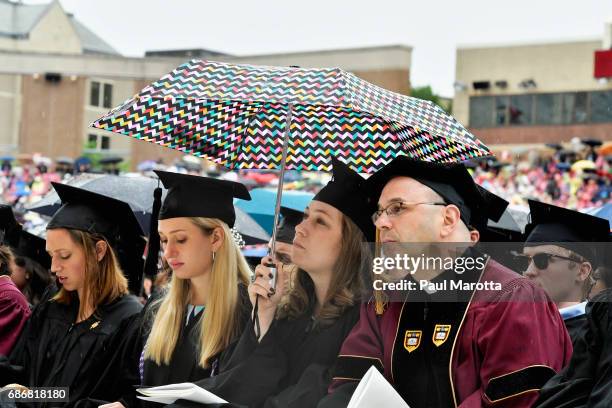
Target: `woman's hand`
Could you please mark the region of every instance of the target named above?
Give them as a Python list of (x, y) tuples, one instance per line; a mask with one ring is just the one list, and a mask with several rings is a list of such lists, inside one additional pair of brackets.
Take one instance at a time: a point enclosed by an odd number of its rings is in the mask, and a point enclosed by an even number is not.
[(263, 337), (269, 328), (274, 318), (280, 300), (286, 292), (288, 287), (288, 274), (283, 267), (284, 266), (281, 262), (276, 263), (276, 288), (272, 288), (271, 283), (272, 276), (272, 270), (264, 265), (269, 264), (273, 264), (273, 259), (268, 256), (261, 259), (261, 264), (256, 267), (255, 272), (255, 281), (249, 285), (248, 290), (251, 302), (254, 306), (257, 298), (259, 295), (258, 306), (258, 313), (260, 329), (259, 338)]

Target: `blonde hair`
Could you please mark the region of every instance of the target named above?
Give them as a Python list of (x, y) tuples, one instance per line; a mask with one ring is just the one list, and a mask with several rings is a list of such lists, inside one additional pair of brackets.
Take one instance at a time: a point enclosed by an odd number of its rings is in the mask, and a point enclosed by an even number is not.
[[(104, 236), (100, 234), (91, 233), (78, 230), (67, 229), (72, 241), (84, 251), (85, 263), (85, 280), (83, 292), (83, 299), (80, 299), (79, 308), (79, 316), (82, 315), (89, 304), (95, 309), (99, 304), (107, 304), (128, 293), (128, 283), (119, 264), (113, 249)], [(62, 287), (53, 298), (57, 302), (65, 304), (70, 304), (75, 295)], [(100, 241), (106, 242), (107, 248), (105, 254), (99, 262), (97, 258), (96, 243)]]
[[(200, 228), (205, 235), (210, 235), (215, 228), (221, 228), (223, 232), (223, 241), (215, 256), (211, 272), (209, 293), (204, 314), (199, 324), (199, 365), (205, 368), (209, 367), (209, 360), (222, 351), (239, 335), (241, 329), (239, 284), (248, 285), (251, 272), (247, 263), (238, 246), (234, 241), (228, 226), (222, 220), (211, 218), (189, 218), (191, 222)], [(181, 279), (173, 275), (166, 294), (159, 302), (158, 308), (145, 349), (145, 358), (152, 360), (159, 365), (168, 365), (178, 341), (179, 335), (184, 324), (184, 315), (190, 297), (191, 283), (189, 279)]]
[[(362, 267), (370, 265), (369, 255), (366, 246), (362, 245), (364, 237), (360, 229), (347, 217), (343, 213), (342, 218), (342, 238), (340, 252), (333, 269), (333, 273), (327, 295), (323, 302), (323, 306), (317, 316), (317, 320), (323, 327), (331, 324), (349, 308), (357, 303), (363, 292), (364, 284), (362, 278), (365, 271)], [(314, 300), (314, 283), (306, 271), (296, 267), (297, 271), (290, 277), (290, 290), (281, 301), (278, 310), (278, 318), (296, 319), (303, 315), (312, 308)]]

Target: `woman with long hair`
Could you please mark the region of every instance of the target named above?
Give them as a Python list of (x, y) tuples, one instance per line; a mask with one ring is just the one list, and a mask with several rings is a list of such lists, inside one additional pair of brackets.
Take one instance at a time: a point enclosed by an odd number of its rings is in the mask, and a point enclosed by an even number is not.
[[(159, 212), (158, 230), (164, 264), (168, 265), (171, 270), (169, 281), (165, 289), (149, 302), (142, 314), (140, 334), (145, 342), (140, 361), (141, 383), (147, 386), (154, 386), (200, 380), (215, 375), (223, 365), (224, 357), (241, 334), (248, 319), (250, 308), (247, 291), (251, 272), (237, 242), (236, 235), (232, 230), (235, 220), (233, 199), (238, 198), (250, 200), (250, 196), (245, 186), (239, 183), (183, 174), (155, 171), (168, 191)], [(110, 407), (132, 406), (138, 403), (133, 393), (112, 404), (103, 405)], [(157, 239), (151, 235), (150, 240)]]
[(157, 385), (201, 379), (214, 374), (219, 362), (218, 357), (242, 332), (247, 314), (245, 306), (245, 292), (251, 273), (231, 230), (235, 221), (233, 198), (251, 199), (249, 193), (242, 184), (209, 178), (156, 171), (165, 187), (169, 190), (160, 212), (158, 227), (164, 258), (172, 270), (172, 277), (166, 294), (160, 301), (145, 345), (144, 356), (143, 385)]
[[(12, 366), (21, 366), (24, 370), (13, 373), (12, 378), (3, 378), (4, 382), (12, 382), (25, 387), (67, 387), (69, 391), (63, 403), (70, 407), (78, 400), (91, 394), (97, 383), (104, 380), (102, 373), (108, 364), (108, 360), (122, 337), (121, 327), (140, 312), (142, 307), (136, 298), (128, 294), (128, 282), (118, 262), (115, 248), (124, 240), (136, 241), (142, 239), (142, 231), (129, 206), (121, 201), (67, 185), (52, 183), (63, 204), (48, 224), (46, 247), (52, 261), (51, 268), (61, 286), (55, 296), (40, 303), (33, 313), (9, 359)], [(101, 396), (110, 399), (117, 397), (115, 389), (106, 389)], [(59, 402), (47, 400), (37, 407), (57, 406)], [(129, 271), (133, 275), (142, 271)]]
[(306, 210), (302, 221), (296, 226), (291, 257), (293, 265), (276, 262), (278, 274), (276, 288), (270, 286), (271, 269), (265, 265), (274, 261), (267, 256), (256, 269), (256, 279), (249, 287), (250, 300), (257, 312), (252, 323), (243, 334), (224, 371), (219, 375), (196, 384), (231, 402), (252, 407), (314, 407), (325, 394), (331, 380), (330, 369), (335, 361), (343, 341), (358, 319), (360, 302), (364, 291), (362, 275), (367, 272), (369, 264), (368, 248), (364, 243), (374, 238), (374, 229), (370, 220), (371, 208), (361, 189), (363, 179), (341, 162), (333, 161), (333, 179), (315, 196)]

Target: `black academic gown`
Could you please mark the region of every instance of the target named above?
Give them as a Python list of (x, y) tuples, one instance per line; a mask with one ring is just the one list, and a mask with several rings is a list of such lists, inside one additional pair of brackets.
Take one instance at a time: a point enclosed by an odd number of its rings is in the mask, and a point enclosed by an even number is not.
[[(204, 368), (199, 365), (199, 324), (205, 313), (205, 310), (187, 319), (186, 313), (182, 316), (183, 326), (169, 365), (159, 365), (148, 359), (144, 361), (143, 380), (143, 386), (158, 386), (176, 383), (193, 382), (208, 378), (218, 373), (221, 367), (232, 353), (237, 341), (229, 345), (226, 349), (210, 360), (209, 367)], [(244, 328), (249, 318), (251, 308), (246, 287), (240, 284), (239, 291), (240, 296), (238, 310), (240, 321), (240, 327)], [(139, 405), (145, 407), (159, 407), (159, 404), (138, 400)]]
[[(360, 307), (354, 306), (345, 311), (334, 323), (325, 327), (318, 326), (311, 313), (294, 320), (283, 319), (274, 322), (260, 343), (257, 340), (251, 323), (244, 332), (230, 359), (220, 374), (196, 384), (231, 402), (235, 406), (275, 408), (313, 408), (326, 393), (331, 380), (330, 368), (334, 363), (343, 341), (358, 320)], [(190, 407), (198, 405), (178, 402), (174, 407)]]
[(575, 344), (579, 336), (584, 332), (585, 328), (588, 323), (587, 322), (586, 313), (581, 315), (575, 316), (564, 320), (565, 325), (568, 332), (572, 341), (573, 346)]
[[(29, 387), (69, 387), (69, 402), (64, 406), (71, 407), (79, 400), (90, 395), (99, 383), (107, 380), (106, 376), (114, 376), (115, 372), (106, 369), (109, 363), (109, 359), (116, 351), (123, 340), (124, 328), (128, 321), (139, 313), (143, 307), (135, 296), (125, 295), (109, 304), (99, 306), (91, 317), (75, 325), (79, 305), (76, 299), (69, 305), (60, 304), (52, 299), (38, 305), (10, 357), (11, 364), (24, 367), (23, 371), (15, 378), (11, 378), (8, 382), (16, 382)], [(111, 400), (118, 398), (117, 389), (107, 388), (102, 391), (101, 398)], [(37, 408), (56, 407), (58, 403), (40, 403)]]
[(597, 295), (586, 307), (587, 324), (574, 343), (574, 351), (569, 365), (552, 378), (540, 391), (540, 396), (536, 405), (539, 408), (578, 408), (585, 407), (602, 408), (612, 406), (612, 288)]
[[(216, 363), (211, 364), (209, 368), (203, 368), (198, 364), (199, 358), (198, 348), (199, 340), (199, 324), (205, 312), (204, 310), (195, 316), (190, 318), (187, 324), (183, 326), (181, 331), (169, 365), (158, 365), (154, 361), (147, 359), (144, 361), (143, 382), (143, 386), (156, 386), (177, 383), (190, 382), (209, 377), (212, 369)], [(183, 323), (187, 320), (183, 315)]]
[[(109, 368), (117, 367), (115, 377), (103, 384), (100, 388), (111, 387), (120, 389), (120, 397), (110, 400), (99, 397), (95, 395), (88, 399), (80, 401), (78, 408), (94, 408), (114, 401), (118, 401), (128, 408), (136, 407), (161, 407), (156, 403), (149, 403), (137, 398), (136, 388), (186, 382), (194, 382), (209, 377), (219, 370), (222, 361), (230, 355), (236, 342), (232, 343), (228, 348), (213, 358), (209, 368), (199, 367), (199, 340), (198, 329), (200, 321), (204, 317), (205, 310), (188, 320), (185, 312), (181, 317), (183, 326), (169, 365), (159, 365), (150, 360), (144, 360), (142, 383), (140, 376), (139, 367), (140, 359), (159, 306), (159, 300), (167, 293), (163, 291), (151, 296), (141, 313), (133, 319), (126, 325), (124, 341), (113, 355)], [(239, 289), (239, 306), (238, 310), (241, 328), (245, 326), (250, 314), (250, 304), (246, 287), (240, 284)]]

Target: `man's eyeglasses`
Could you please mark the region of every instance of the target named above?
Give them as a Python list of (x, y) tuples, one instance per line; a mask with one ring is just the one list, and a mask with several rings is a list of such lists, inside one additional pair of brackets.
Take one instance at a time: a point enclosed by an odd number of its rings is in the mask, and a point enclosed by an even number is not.
[(372, 216), (372, 220), (375, 224), (380, 217), (384, 213), (390, 218), (399, 216), (407, 209), (414, 206), (421, 205), (428, 205), (445, 206), (448, 204), (441, 202), (420, 202), (412, 203), (400, 201), (397, 201), (390, 204), (386, 207), (382, 209), (376, 211)]
[(566, 257), (558, 255), (546, 253), (538, 253), (534, 255), (529, 255), (523, 254), (519, 255), (524, 258), (528, 261), (526, 265), (530, 265), (533, 262), (537, 269), (546, 269), (548, 266), (551, 258), (556, 258), (570, 261), (579, 263), (584, 261), (583, 260), (575, 258)]

